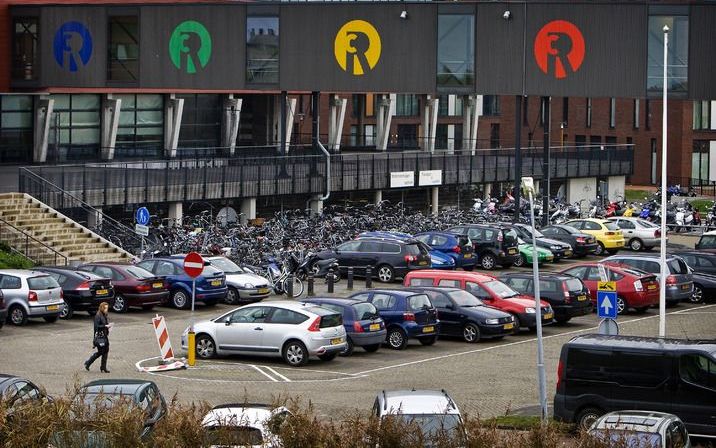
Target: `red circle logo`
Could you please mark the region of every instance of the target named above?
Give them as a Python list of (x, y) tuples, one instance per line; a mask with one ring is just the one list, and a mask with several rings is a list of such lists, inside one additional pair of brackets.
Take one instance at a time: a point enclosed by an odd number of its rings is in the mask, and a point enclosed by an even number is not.
[(564, 79), (569, 75), (577, 72), (582, 64), (585, 56), (585, 43), (584, 38), (579, 28), (572, 23), (564, 20), (556, 20), (546, 24), (537, 34), (534, 44), (534, 55), (538, 66), (545, 74), (553, 76), (558, 79)]

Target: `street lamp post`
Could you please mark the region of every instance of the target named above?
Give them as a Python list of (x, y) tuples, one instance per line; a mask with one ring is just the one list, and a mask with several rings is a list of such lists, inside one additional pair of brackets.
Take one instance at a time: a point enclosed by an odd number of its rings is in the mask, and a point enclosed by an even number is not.
[(663, 29), (664, 37), (663, 62), (663, 100), (662, 123), (662, 147), (661, 194), (661, 229), (660, 252), (660, 267), (661, 265), (660, 286), (659, 321), (659, 337), (663, 339), (666, 335), (666, 302), (665, 298), (666, 278), (667, 273), (666, 266), (666, 241), (667, 181), (666, 177), (667, 173), (667, 74), (668, 44), (668, 37), (669, 29), (668, 25), (664, 25)]

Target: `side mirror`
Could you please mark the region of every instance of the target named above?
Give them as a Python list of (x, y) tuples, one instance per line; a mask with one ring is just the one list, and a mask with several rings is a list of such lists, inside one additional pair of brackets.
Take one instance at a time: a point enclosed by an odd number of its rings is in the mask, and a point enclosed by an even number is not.
[(454, 305), (450, 304), (448, 304), (444, 307), (449, 310), (453, 310), (455, 309)]
[(225, 323), (226, 326), (230, 326), (231, 324), (231, 320), (227, 320)]

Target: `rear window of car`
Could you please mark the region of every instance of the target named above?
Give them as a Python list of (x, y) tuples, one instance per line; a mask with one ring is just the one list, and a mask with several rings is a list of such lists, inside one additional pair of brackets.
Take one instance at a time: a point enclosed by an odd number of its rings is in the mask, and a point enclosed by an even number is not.
[(405, 253), (408, 255), (415, 255), (426, 254), (427, 252), (420, 244), (416, 243), (412, 243), (410, 244), (406, 244), (405, 247)]
[(431, 278), (411, 278), (409, 282), (410, 287), (411, 286), (432, 286), (434, 282), (435, 281)]
[(146, 279), (154, 277), (154, 274), (142, 268), (135, 266), (131, 266), (133, 267), (128, 267), (125, 269), (127, 273), (138, 279)]
[(611, 231), (615, 231), (620, 229), (618, 225), (615, 223), (610, 221), (603, 224), (607, 229)]
[(378, 312), (374, 305), (367, 302), (363, 302), (352, 305), (353, 310), (354, 309), (357, 320), (369, 320), (378, 317)]
[(321, 316), (321, 320), (318, 328), (328, 328), (342, 326), (343, 322), (342, 314), (328, 314)]
[(705, 249), (709, 249), (716, 248), (716, 235), (703, 235), (700, 239), (698, 243), (699, 244), (699, 248)]
[(57, 288), (60, 286), (55, 279), (48, 275), (43, 276), (32, 277), (27, 279), (29, 289), (34, 290), (43, 290)]
[(506, 241), (514, 241), (516, 240), (518, 236), (515, 230), (511, 229), (507, 230), (503, 230), (503, 235)]
[(667, 264), (671, 273), (674, 274), (688, 274), (688, 269), (686, 264), (682, 260), (678, 259), (667, 260)]
[(569, 279), (565, 281), (568, 291), (581, 291), (583, 288), (582, 283), (580, 280), (576, 279)]
[(408, 305), (411, 310), (421, 310), (427, 308), (432, 308), (432, 304), (430, 301), (428, 296), (424, 294), (410, 296), (408, 300)]
[(262, 446), (264, 442), (261, 430), (253, 427), (245, 426), (211, 426), (205, 428), (204, 435), (204, 446), (231, 446)]

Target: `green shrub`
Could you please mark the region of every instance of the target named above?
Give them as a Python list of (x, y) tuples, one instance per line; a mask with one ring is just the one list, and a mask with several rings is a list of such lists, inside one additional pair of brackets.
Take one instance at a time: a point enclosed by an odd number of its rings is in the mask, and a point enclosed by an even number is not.
[(21, 255), (11, 251), (9, 247), (3, 243), (0, 243), (0, 269), (27, 269), (33, 267), (34, 263), (30, 260)]

